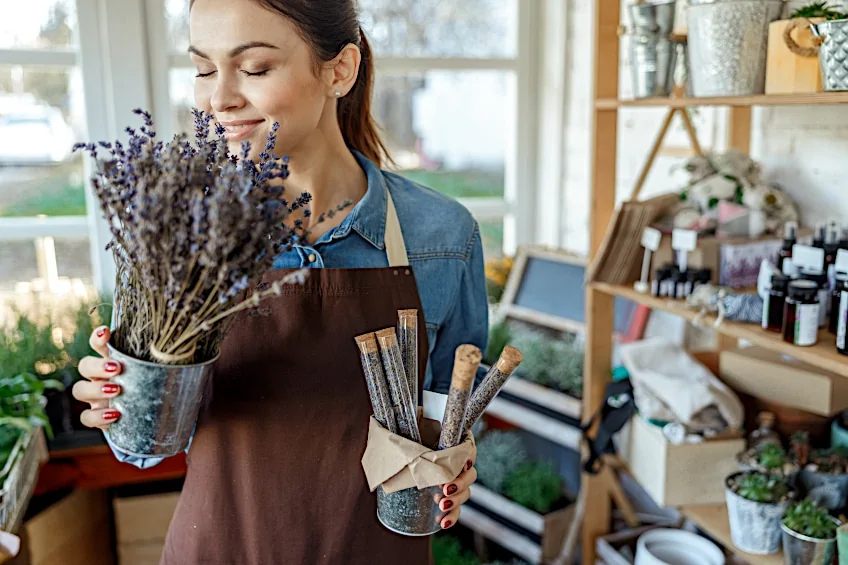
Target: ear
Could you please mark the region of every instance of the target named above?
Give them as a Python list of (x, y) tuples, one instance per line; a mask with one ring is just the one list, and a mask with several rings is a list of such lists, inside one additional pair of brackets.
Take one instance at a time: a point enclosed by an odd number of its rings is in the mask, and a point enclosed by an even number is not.
[(358, 47), (352, 44), (348, 44), (342, 50), (333, 60), (328, 63), (327, 76), (329, 83), (329, 87), (327, 95), (332, 98), (341, 98), (348, 94), (353, 87), (357, 79), (361, 60), (361, 53)]

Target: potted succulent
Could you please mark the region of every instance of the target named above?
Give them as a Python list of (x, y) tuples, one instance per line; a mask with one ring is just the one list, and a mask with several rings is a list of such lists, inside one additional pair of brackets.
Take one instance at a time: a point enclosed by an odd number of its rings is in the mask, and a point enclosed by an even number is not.
[(755, 554), (770, 554), (779, 551), (781, 542), (780, 529), (780, 521), (785, 511), (795, 496), (795, 491), (783, 477), (757, 472), (738, 472), (726, 478), (725, 482), (727, 506), (732, 540), (735, 546), (745, 552)]
[(782, 541), (786, 565), (830, 565), (837, 555), (836, 532), (840, 522), (831, 516), (826, 509), (818, 506), (811, 500), (805, 499), (794, 504), (788, 508), (781, 521)]
[(799, 476), (801, 485), (805, 490), (808, 496), (829, 510), (837, 511), (843, 508), (848, 500), (848, 448), (842, 447), (813, 450), (808, 461), (801, 462), (802, 468)]
[(782, 446), (772, 443), (768, 443), (763, 445), (750, 448), (738, 454), (737, 457), (741, 470), (746, 471), (756, 471), (762, 473), (780, 475), (789, 478), (793, 477), (798, 471), (798, 465), (791, 459)]
[(230, 154), (222, 125), (210, 131), (211, 116), (195, 110), (195, 144), (182, 134), (167, 143), (157, 141), (150, 114), (137, 109), (145, 124), (137, 131), (128, 127), (129, 142), (77, 144), (76, 149), (87, 149), (95, 160), (94, 191), (114, 238), (109, 243), (116, 265), (112, 338), (108, 344), (110, 356), (124, 366), (118, 381), (123, 393), (109, 404), (122, 415), (107, 431), (112, 443), (127, 453), (143, 456), (169, 456), (185, 451), (197, 416), (210, 367), (217, 357), (224, 337), (238, 312), (256, 308), (263, 299), (281, 295), (284, 285), (303, 282), (309, 270), (304, 268), (273, 284), (260, 284), (261, 277), (272, 268), (274, 258), (306, 235), (302, 220), (289, 221), (293, 211), (307, 207), (309, 195), (285, 197), (282, 183), (288, 176), (288, 160), (273, 154), (278, 124), (274, 124), (258, 163), (250, 159), (250, 145), (245, 142), (239, 155)]

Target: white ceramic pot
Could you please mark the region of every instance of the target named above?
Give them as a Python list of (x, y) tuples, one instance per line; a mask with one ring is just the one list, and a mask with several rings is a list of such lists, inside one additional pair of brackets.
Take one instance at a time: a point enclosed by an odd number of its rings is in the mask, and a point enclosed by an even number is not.
[(676, 529), (659, 528), (647, 531), (638, 538), (635, 565), (724, 565), (725, 561), (724, 555), (720, 548), (705, 538), (693, 533)]

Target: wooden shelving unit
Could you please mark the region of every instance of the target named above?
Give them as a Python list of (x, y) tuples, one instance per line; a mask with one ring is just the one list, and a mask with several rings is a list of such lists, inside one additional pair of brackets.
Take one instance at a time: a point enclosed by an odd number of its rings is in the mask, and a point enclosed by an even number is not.
[[(590, 256), (595, 257), (614, 213), (616, 198), (617, 128), (619, 108), (662, 107), (672, 110), (698, 106), (728, 106), (728, 146), (747, 153), (750, 149), (752, 107), (761, 106), (848, 104), (848, 92), (775, 96), (771, 95), (707, 98), (656, 98), (640, 100), (619, 100), (619, 73), (610, 70), (619, 68), (619, 30), (621, 11), (620, 2), (608, 2), (594, 11), (594, 96), (592, 154), (592, 194), (590, 202)], [(586, 287), (586, 358), (583, 395), (583, 417), (585, 421), (600, 408), (605, 388), (610, 379), (614, 321), (614, 297), (623, 297), (652, 308), (675, 313), (691, 321), (698, 313), (685, 309), (680, 302), (658, 299), (638, 293), (627, 287), (595, 283)], [(784, 353), (827, 370), (848, 377), (848, 358), (837, 353), (831, 336), (821, 333), (819, 345), (809, 348), (796, 347), (782, 341), (781, 336), (761, 330), (758, 326), (724, 322), (718, 329), (719, 347), (732, 347), (741, 339)], [(595, 565), (595, 540), (608, 532), (611, 516), (611, 499), (600, 476), (583, 475), (581, 497), (586, 509), (582, 529), (582, 564)], [(734, 550), (730, 537), (725, 505), (685, 507), (681, 509), (686, 516), (729, 549)], [(754, 556), (739, 552), (740, 557), (755, 565), (777, 565), (782, 562), (782, 555)], [(636, 185), (641, 188), (650, 165), (650, 160)], [(664, 125), (666, 131), (671, 118), (670, 113)], [(707, 316), (704, 322), (711, 323), (714, 318)]]

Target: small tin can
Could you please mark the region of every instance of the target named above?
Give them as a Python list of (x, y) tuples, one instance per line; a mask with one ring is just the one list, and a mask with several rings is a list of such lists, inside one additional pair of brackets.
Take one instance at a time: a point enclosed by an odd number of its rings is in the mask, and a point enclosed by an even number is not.
[(377, 516), (382, 525), (391, 531), (406, 536), (428, 536), (441, 531), (441, 521), (445, 514), (439, 507), (439, 502), (443, 496), (442, 489), (438, 485), (418, 490), (414, 487), (387, 494), (381, 485), (377, 487)]

